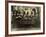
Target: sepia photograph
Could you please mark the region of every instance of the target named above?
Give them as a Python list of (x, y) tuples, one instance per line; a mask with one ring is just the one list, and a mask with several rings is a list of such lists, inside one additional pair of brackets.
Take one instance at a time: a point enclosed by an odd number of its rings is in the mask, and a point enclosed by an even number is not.
[(35, 3), (36, 4), (32, 3), (28, 4), (30, 3), (24, 3), (20, 2), (22, 3), (16, 3), (18, 2), (14, 3), (16, 2), (12, 3), (14, 2), (10, 3), (12, 2), (8, 3), (8, 34), (16, 34), (14, 35), (19, 34), (31, 34), (35, 33), (33, 34), (37, 33), (35, 34), (40, 33), (42, 34), (43, 33), (43, 29), (44, 25), (43, 27), (44, 22), (43, 24), (44, 21), (43, 18), (44, 20), (43, 15), (44, 17), (43, 10), (44, 12), (43, 7), (44, 7), (43, 4)]
[(40, 29), (40, 15), (41, 9), (40, 11), (41, 8), (40, 7), (36, 7), (32, 6), (33, 7), (27, 6), (18, 6), (14, 5), (16, 6), (11, 6), (11, 30), (19, 30), (17, 31), (22, 30), (27, 30), (36, 29)]

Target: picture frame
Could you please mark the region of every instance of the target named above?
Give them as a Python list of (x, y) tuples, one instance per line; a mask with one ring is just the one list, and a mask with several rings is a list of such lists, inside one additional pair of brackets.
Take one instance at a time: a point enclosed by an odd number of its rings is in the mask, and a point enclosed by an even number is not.
[[(5, 35), (7, 37), (7, 36), (22, 36), (22, 35), (39, 35), (39, 34), (45, 34), (45, 3), (44, 2), (27, 2), (26, 1), (24, 2), (24, 1), (7, 1), (5, 2)], [(25, 23), (21, 21), (20, 23), (17, 22), (19, 25), (20, 26), (20, 24), (22, 25), (22, 22), (24, 26), (20, 28), (20, 27), (18, 27), (18, 25), (17, 26), (15, 25), (16, 27), (15, 27), (15, 31), (13, 25), (12, 25), (14, 22), (13, 22), (13, 19), (14, 17), (11, 16), (16, 15), (16, 13), (13, 14), (13, 13), (10, 12), (13, 12), (13, 9), (15, 10), (17, 8), (19, 7), (20, 8), (19, 10), (21, 11), (21, 10), (27, 9), (27, 11), (28, 13), (25, 13), (25, 15), (27, 14), (27, 15), (30, 14), (30, 9), (32, 12), (33, 8), (35, 8), (37, 13), (38, 12), (37, 10), (39, 10), (41, 12), (38, 14), (39, 15), (39, 18), (36, 19), (39, 20), (39, 22), (35, 20), (35, 22), (38, 22), (37, 24), (39, 25), (35, 25), (36, 23), (34, 25), (32, 23), (33, 27), (30, 27), (30, 29), (27, 27), (29, 24), (31, 24), (31, 23), (28, 23), (29, 21), (24, 21), (27, 22), (27, 23)], [(11, 23), (11, 20), (12, 20), (13, 23)], [(22, 12), (22, 15), (24, 16)], [(29, 19), (29, 16), (28, 16), (28, 19)], [(32, 16), (32, 17), (35, 17), (35, 16)], [(19, 15), (18, 13), (17, 15)], [(26, 19), (24, 18), (24, 20)], [(35, 29), (34, 27), (36, 27)], [(38, 30), (36, 28), (38, 28)], [(18, 29), (17, 31), (16, 29)], [(28, 12), (29, 9), (29, 12)], [(36, 14), (35, 15), (37, 16)], [(33, 18), (32, 19), (30, 18), (32, 20)], [(13, 7), (15, 7), (13, 8)], [(21, 9), (21, 8), (23, 8)], [(37, 9), (37, 8), (39, 8)], [(25, 11), (25, 12), (27, 12)], [(16, 16), (15, 17), (16, 18)], [(17, 17), (18, 18), (18, 16)], [(39, 23), (39, 22), (41, 22)], [(21, 29), (21, 28), (23, 28)], [(31, 28), (33, 28), (31, 29)], [(11, 19), (12, 18), (12, 19)], [(40, 20), (39, 20), (40, 19)], [(10, 21), (9, 20), (10, 20)], [(16, 20), (15, 20), (16, 21)], [(19, 20), (20, 21), (20, 20)], [(30, 21), (31, 22), (31, 21)], [(16, 22), (15, 22), (16, 23)], [(26, 24), (26, 25), (25, 25)], [(23, 27), (24, 27), (24, 28)], [(25, 27), (26, 27), (26, 28)], [(13, 30), (12, 30), (13, 29)], [(32, 30), (33, 29), (33, 30)], [(36, 29), (36, 30), (35, 30)]]

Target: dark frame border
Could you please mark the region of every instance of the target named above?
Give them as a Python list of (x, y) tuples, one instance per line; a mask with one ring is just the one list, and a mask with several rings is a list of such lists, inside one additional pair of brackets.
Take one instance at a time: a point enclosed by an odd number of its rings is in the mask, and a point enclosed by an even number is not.
[[(10, 1), (6, 0), (5, 3), (5, 37), (12, 36), (17, 36), (28, 35), (34, 35), (45, 34), (45, 3), (43, 2), (32, 2), (20, 1)], [(34, 33), (22, 34), (10, 34), (9, 36), (8, 31), (8, 3), (21, 3), (32, 4), (42, 4), (43, 6), (43, 32), (39, 33)]]

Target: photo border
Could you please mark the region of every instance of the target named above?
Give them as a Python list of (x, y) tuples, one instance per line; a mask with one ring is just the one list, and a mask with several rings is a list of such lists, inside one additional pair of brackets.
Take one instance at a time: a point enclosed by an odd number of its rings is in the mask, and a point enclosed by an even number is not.
[[(5, 37), (12, 36), (17, 36), (28, 35), (34, 35), (45, 34), (45, 3), (43, 2), (28, 2), (24, 1), (26, 2), (22, 1), (5, 1)], [(20, 3), (31, 4), (42, 4), (43, 6), (43, 32), (39, 33), (34, 33), (22, 34), (10, 34), (9, 36), (8, 31), (8, 3)]]

